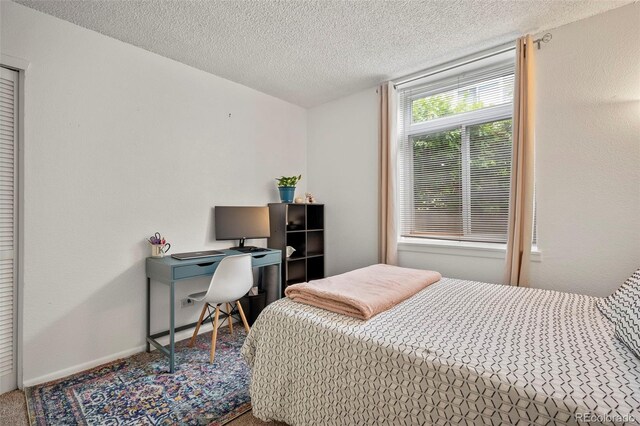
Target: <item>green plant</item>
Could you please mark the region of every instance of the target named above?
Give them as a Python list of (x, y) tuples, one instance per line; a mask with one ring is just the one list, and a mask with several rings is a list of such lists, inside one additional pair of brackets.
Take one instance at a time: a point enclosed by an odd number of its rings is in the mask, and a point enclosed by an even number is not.
[(276, 178), (278, 187), (295, 187), (297, 183), (301, 180), (302, 176), (298, 175), (299, 176), (295, 176), (285, 177), (283, 176), (279, 178)]

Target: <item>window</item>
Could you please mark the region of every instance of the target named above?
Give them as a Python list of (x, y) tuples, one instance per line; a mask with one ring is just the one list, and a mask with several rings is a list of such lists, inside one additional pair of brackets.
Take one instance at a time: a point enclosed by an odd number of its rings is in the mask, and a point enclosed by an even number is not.
[(507, 235), (512, 146), (512, 122), (514, 79), (513, 58), (492, 65), (420, 84), (407, 89), (399, 88), (399, 175), (400, 236), (469, 241), (505, 243)]

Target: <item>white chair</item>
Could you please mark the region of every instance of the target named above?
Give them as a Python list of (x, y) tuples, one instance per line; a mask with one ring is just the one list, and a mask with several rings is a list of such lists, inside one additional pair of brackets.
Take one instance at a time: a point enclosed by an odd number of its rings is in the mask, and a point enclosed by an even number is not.
[[(214, 273), (207, 291), (188, 295), (189, 298), (199, 302), (204, 301), (204, 305), (189, 346), (193, 347), (206, 312), (209, 311), (208, 320), (213, 315), (213, 327), (210, 357), (210, 362), (213, 363), (215, 356), (215, 350), (220, 309), (220, 305), (226, 304), (227, 312), (222, 312), (228, 322), (230, 333), (233, 333), (232, 310), (231, 304), (235, 302), (239, 314), (244, 325), (245, 330), (249, 333), (249, 327), (239, 300), (249, 291), (253, 284), (253, 275), (251, 263), (252, 254), (231, 255), (223, 258)], [(215, 307), (214, 314), (209, 309)]]

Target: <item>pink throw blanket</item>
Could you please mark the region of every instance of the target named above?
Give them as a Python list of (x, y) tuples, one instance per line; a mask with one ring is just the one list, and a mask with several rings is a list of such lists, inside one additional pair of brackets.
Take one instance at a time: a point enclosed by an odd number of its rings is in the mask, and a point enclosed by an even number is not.
[(305, 283), (288, 286), (284, 294), (292, 300), (321, 308), (360, 319), (366, 320), (386, 310), (407, 299), (428, 286), (440, 280), (441, 276), (439, 272), (405, 268), (382, 264), (377, 264), (338, 275)]

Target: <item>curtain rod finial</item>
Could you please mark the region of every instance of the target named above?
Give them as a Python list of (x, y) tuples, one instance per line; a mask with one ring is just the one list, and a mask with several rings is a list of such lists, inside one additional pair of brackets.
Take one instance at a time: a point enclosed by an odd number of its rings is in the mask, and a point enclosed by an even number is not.
[(541, 43), (548, 43), (552, 38), (552, 34), (550, 33), (545, 33), (542, 37), (533, 41), (533, 43), (537, 45), (537, 49), (540, 50), (541, 46)]

